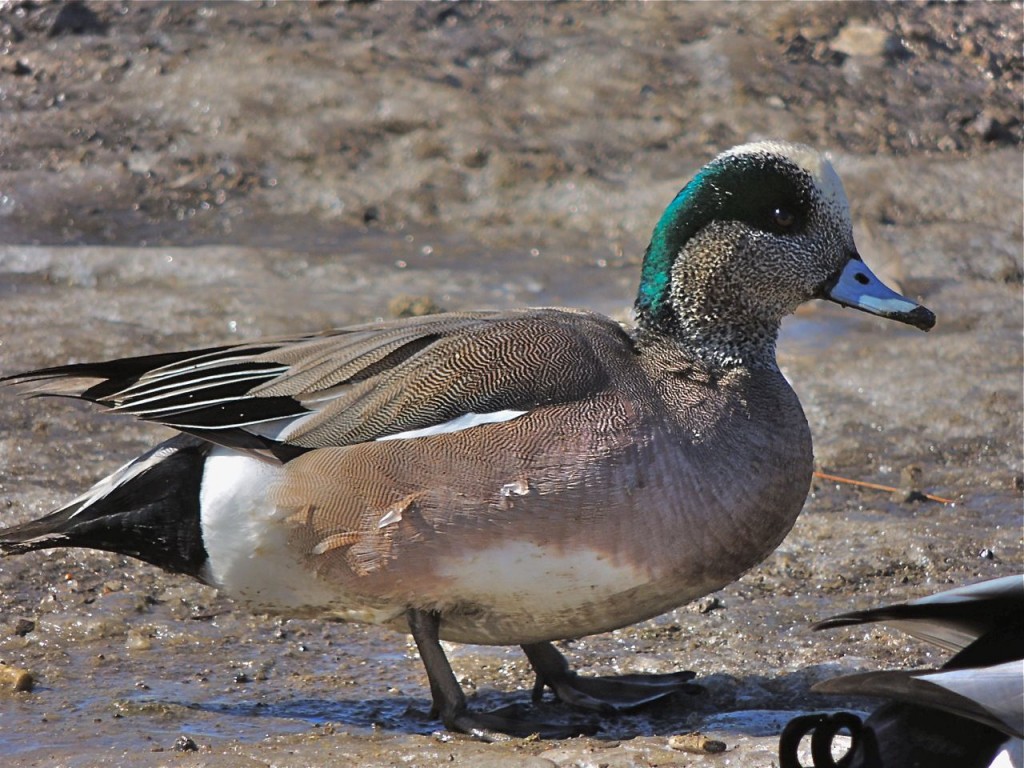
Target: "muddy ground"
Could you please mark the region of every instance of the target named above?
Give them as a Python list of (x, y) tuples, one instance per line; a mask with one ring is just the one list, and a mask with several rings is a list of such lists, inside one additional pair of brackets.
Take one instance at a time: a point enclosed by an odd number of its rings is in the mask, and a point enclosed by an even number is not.
[[(564, 644), (582, 672), (696, 670), (706, 692), (607, 721), (595, 738), (482, 744), (436, 732), (421, 667), (408, 638), (373, 628), (246, 616), (208, 589), (113, 555), (51, 551), (0, 561), (0, 660), (33, 672), (33, 692), (0, 691), (0, 761), (6, 766), (303, 766), (326, 765), (622, 766), (631, 765), (772, 766), (778, 729), (793, 714), (847, 703), (809, 693), (811, 683), (841, 672), (940, 663), (943, 654), (880, 628), (812, 634), (807, 623), (823, 616), (1021, 570), (1022, 553), (1022, 8), (1020, 4), (709, 4), (71, 3), (3, 2), (0, 16), (0, 374), (53, 364), (315, 329), (395, 314), (412, 306), (454, 309), (568, 303), (627, 318), (647, 237), (664, 204), (697, 168), (722, 148), (766, 136), (802, 141), (831, 151), (851, 199), (861, 253), (879, 272), (937, 312), (940, 324), (929, 335), (837, 308), (812, 306), (786, 324), (779, 357), (811, 420), (820, 470), (898, 487), (917, 466), (924, 491), (954, 500), (948, 505), (819, 480), (789, 538), (768, 561), (719, 594), (642, 625)], [(40, 515), (168, 433), (68, 402), (23, 400), (0, 391), (0, 517), (10, 524)], [(453, 662), (476, 707), (526, 701), (531, 680), (517, 650), (452, 646)], [(696, 755), (670, 750), (667, 738), (694, 729), (725, 743), (725, 753)], [(570, 717), (560, 706), (544, 705), (545, 717)]]

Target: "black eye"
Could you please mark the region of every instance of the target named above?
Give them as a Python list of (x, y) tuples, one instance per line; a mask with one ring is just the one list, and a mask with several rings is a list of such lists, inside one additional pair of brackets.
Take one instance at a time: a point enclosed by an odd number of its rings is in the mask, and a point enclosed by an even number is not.
[(773, 209), (772, 216), (772, 222), (780, 231), (789, 231), (796, 225), (796, 215), (787, 209), (782, 207)]

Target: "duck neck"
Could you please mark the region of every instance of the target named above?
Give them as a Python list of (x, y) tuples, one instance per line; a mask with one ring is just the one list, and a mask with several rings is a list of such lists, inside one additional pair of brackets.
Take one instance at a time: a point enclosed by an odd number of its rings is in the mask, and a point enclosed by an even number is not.
[(642, 349), (675, 349), (676, 353), (694, 361), (700, 361), (715, 368), (728, 369), (738, 367), (778, 369), (776, 358), (776, 345), (779, 329), (779, 322), (756, 321), (751, 318), (716, 316), (700, 309), (685, 313), (679, 305), (671, 315), (656, 319), (638, 311), (637, 318), (636, 344)]

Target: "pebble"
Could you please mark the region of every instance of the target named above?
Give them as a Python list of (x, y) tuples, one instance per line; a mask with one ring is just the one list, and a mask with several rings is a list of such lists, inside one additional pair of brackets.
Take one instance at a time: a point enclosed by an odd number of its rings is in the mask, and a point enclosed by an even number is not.
[(725, 752), (727, 747), (725, 743), (721, 741), (710, 739), (699, 732), (674, 735), (668, 738), (668, 746), (672, 749), (694, 754), (715, 754)]
[(35, 622), (31, 620), (23, 618), (19, 618), (14, 626), (13, 633), (19, 637), (23, 637), (31, 633), (35, 630)]
[(125, 645), (126, 649), (130, 651), (142, 651), (151, 650), (152, 646), (152, 641), (149, 632), (136, 629), (130, 629), (127, 633)]
[(893, 494), (894, 500), (905, 503), (927, 500), (922, 491), (923, 483), (923, 471), (921, 467), (917, 465), (908, 465), (901, 469), (900, 478), (900, 487), (898, 491)]
[(191, 752), (200, 750), (197, 744), (192, 738), (185, 735), (180, 735), (173, 745), (173, 750), (179, 752)]
[(25, 669), (0, 663), (0, 691), (5, 690), (11, 690), (19, 692), (24, 691), (29, 691), (33, 688), (34, 681), (30, 672)]
[(388, 311), (391, 316), (397, 318), (416, 317), (444, 312), (444, 308), (438, 305), (429, 294), (416, 296), (403, 294), (395, 297), (388, 303)]
[(831, 49), (848, 56), (877, 57), (885, 53), (889, 45), (889, 33), (882, 29), (866, 25), (850, 23), (844, 27), (830, 45)]

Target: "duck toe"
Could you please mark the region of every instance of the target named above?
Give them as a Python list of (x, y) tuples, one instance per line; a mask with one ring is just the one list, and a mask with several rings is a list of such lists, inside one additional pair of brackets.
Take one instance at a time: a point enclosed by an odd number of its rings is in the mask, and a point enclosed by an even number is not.
[(696, 694), (703, 690), (700, 686), (691, 682), (696, 676), (692, 670), (661, 674), (630, 674), (610, 676), (584, 677), (571, 670), (563, 655), (549, 643), (537, 643), (522, 646), (537, 675), (533, 693), (534, 700), (540, 700), (545, 688), (550, 688), (560, 701), (575, 707), (607, 714), (635, 709), (679, 693)]
[(517, 703), (487, 712), (476, 712), (467, 708), (443, 718), (446, 728), (463, 733), (485, 742), (505, 741), (511, 738), (522, 738), (561, 739), (596, 734), (600, 728), (594, 723), (552, 723), (531, 719), (528, 715), (528, 708)]

